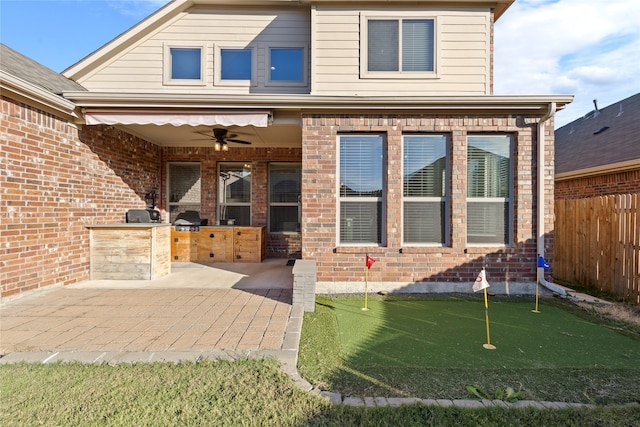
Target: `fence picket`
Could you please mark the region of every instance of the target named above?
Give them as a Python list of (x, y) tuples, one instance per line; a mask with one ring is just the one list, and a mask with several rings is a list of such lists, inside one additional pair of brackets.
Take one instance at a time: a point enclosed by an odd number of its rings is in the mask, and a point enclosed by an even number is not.
[(555, 208), (554, 276), (565, 281), (583, 284), (589, 287), (611, 293), (625, 300), (640, 303), (640, 199), (640, 193), (631, 195), (617, 195), (578, 199), (564, 199), (556, 201)]

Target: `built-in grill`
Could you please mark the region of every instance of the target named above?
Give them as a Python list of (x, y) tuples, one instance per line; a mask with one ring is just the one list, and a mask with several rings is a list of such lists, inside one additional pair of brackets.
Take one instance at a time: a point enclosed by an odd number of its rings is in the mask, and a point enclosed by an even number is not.
[(160, 212), (155, 209), (148, 208), (146, 209), (131, 209), (126, 212), (126, 223), (161, 223)]
[(188, 210), (178, 214), (174, 223), (176, 231), (199, 231), (199, 227), (208, 225), (208, 219), (204, 219), (200, 217), (199, 212), (192, 210)]

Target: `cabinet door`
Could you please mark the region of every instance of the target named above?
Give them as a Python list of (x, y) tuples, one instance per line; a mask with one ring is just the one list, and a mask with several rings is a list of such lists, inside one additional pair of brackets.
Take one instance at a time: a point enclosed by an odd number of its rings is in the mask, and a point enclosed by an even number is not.
[(233, 258), (233, 237), (231, 228), (211, 228), (209, 229), (201, 229), (197, 234), (197, 258), (199, 262), (232, 262)]
[(195, 258), (196, 251), (195, 250), (195, 241), (192, 240), (192, 232), (186, 231), (179, 231), (171, 230), (171, 258), (172, 262), (189, 262)]
[(263, 244), (262, 233), (263, 227), (234, 227), (234, 242), (235, 262), (261, 262), (263, 257), (261, 248)]

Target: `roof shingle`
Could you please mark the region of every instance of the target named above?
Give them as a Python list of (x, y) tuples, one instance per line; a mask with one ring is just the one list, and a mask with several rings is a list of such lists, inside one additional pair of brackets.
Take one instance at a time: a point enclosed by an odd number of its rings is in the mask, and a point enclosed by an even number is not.
[(584, 116), (560, 128), (555, 131), (555, 174), (565, 173), (623, 162), (631, 160), (640, 160), (640, 93), (632, 96), (601, 109), (595, 110)]

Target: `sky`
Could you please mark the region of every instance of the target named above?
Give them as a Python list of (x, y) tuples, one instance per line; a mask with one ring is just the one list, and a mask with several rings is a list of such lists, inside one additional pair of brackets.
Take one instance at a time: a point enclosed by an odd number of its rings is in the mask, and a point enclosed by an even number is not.
[[(640, 0), (517, 0), (496, 23), (494, 34), (494, 94), (499, 95), (575, 95), (574, 102), (556, 114), (556, 128), (580, 118), (594, 109), (593, 99), (602, 108), (640, 92)], [(166, 4), (168, 0), (0, 0), (0, 42), (60, 73)]]

